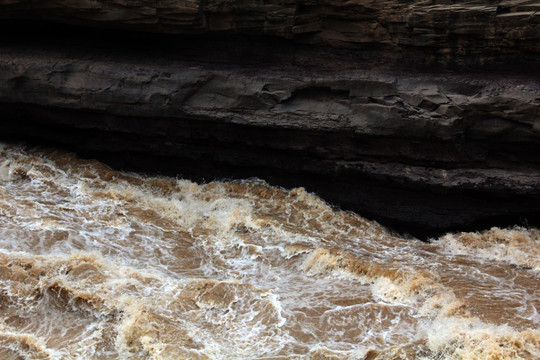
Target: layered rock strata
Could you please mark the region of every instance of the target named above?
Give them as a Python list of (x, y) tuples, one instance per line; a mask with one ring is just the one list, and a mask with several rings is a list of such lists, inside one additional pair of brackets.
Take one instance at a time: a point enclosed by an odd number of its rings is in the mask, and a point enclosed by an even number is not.
[[(533, 1), (464, 1), (459, 4), (429, 1), (323, 1), (273, 1), (257, 2), (205, 1), (126, 2), (118, 1), (69, 2), (0, 0), (0, 17), (10, 20), (3, 25), (19, 35), (0, 40), (0, 127), (2, 140), (18, 139), (63, 145), (120, 167), (168, 173), (203, 179), (259, 177), (283, 186), (304, 186), (330, 201), (414, 234), (434, 234), (442, 231), (525, 221), (535, 224), (540, 220), (540, 79), (538, 6)], [(33, 19), (153, 32), (157, 34), (65, 27)]]
[(350, 1), (334, 0), (270, 0), (262, 1), (240, 0), (169, 0), (165, 1), (143, 0), (134, 1), (114, 0), (63, 0), (0, 0), (0, 18), (10, 19), (19, 18), (50, 20), (73, 24), (156, 32), (187, 34), (232, 33), (262, 34), (294, 39), (301, 42), (327, 45), (335, 47), (359, 47), (374, 46), (391, 48), (397, 51), (409, 50), (413, 48), (428, 49), (427, 54), (436, 55), (447, 60), (453, 60), (464, 55), (473, 55), (484, 59), (505, 54), (529, 52), (540, 53), (540, 4), (534, 0), (467, 0), (458, 2), (447, 0), (355, 0)]

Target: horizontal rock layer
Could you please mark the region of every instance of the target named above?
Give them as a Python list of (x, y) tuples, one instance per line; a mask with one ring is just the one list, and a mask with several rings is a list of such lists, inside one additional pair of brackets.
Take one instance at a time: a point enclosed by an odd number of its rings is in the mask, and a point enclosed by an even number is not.
[(403, 230), (425, 233), (524, 219), (534, 222), (540, 218), (540, 77), (534, 74), (508, 76), (504, 74), (424, 72), (374, 69), (362, 63), (340, 71), (323, 66), (309, 68), (281, 63), (263, 67), (254, 63), (221, 62), (206, 58), (194, 62), (192, 56), (127, 54), (103, 48), (82, 48), (3, 46), (0, 56), (0, 125), (3, 140), (18, 138), (50, 141), (105, 159), (117, 166), (166, 172), (201, 178), (258, 176), (286, 186), (305, 186), (329, 200)]
[(399, 62), (415, 53), (414, 62), (483, 66), (488, 63), (501, 63), (526, 60), (538, 65), (540, 49), (540, 4), (534, 0), (467, 0), (458, 2), (447, 0), (388, 0), (384, 1), (366, 0), (343, 1), (339, 0), (275, 0), (257, 1), (235, 0), (139, 0), (135, 1), (113, 0), (0, 0), (0, 19), (40, 19), (72, 24), (131, 30), (183, 34), (231, 33), (268, 35), (292, 39), (297, 42), (360, 49), (386, 49), (385, 59)]

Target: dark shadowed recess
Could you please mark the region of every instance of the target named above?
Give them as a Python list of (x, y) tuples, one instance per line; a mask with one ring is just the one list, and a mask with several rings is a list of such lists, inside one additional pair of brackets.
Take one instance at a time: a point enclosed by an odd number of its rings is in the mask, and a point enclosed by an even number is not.
[(94, 49), (96, 60), (111, 54), (121, 54), (128, 58), (136, 58), (142, 54), (146, 57), (150, 54), (157, 59), (164, 56), (172, 60), (176, 57), (184, 61), (220, 64), (230, 64), (259, 67), (266, 66), (302, 67), (307, 70), (311, 68), (326, 70), (344, 70), (353, 68), (402, 70), (408, 72), (464, 72), (480, 72), (524, 74), (540, 74), (540, 59), (537, 53), (519, 52), (497, 52), (483, 55), (463, 53), (456, 44), (455, 54), (441, 53), (434, 47), (405, 46), (398, 50), (382, 43), (373, 43), (353, 44), (349, 47), (322, 46), (309, 43), (309, 35), (296, 35), (294, 40), (267, 35), (229, 32), (205, 34), (169, 34), (138, 31), (134, 28), (129, 30), (93, 27), (79, 26), (41, 20), (11, 20), (1, 19), (0, 24), (0, 46), (43, 47), (70, 47), (74, 49)]
[[(375, 174), (360, 167), (349, 166), (339, 167), (335, 162), (319, 158), (308, 150), (279, 149), (269, 143), (268, 138), (281, 145), (292, 142), (313, 143), (358, 141), (362, 139), (348, 139), (349, 135), (343, 132), (321, 134), (290, 129), (284, 130), (209, 121), (184, 121), (177, 119), (152, 119), (150, 127), (146, 119), (130, 119), (89, 112), (44, 109), (28, 107), (12, 107), (12, 112), (2, 111), (0, 117), (12, 120), (0, 122), (1, 141), (25, 142), (30, 145), (51, 146), (69, 149), (86, 158), (96, 158), (117, 169), (174, 176), (200, 181), (260, 178), (272, 184), (288, 188), (301, 186), (343, 209), (355, 211), (368, 218), (376, 220), (401, 233), (410, 234), (421, 239), (435, 237), (449, 231), (466, 230), (479, 230), (493, 226), (529, 225), (538, 226), (540, 222), (540, 196), (526, 191), (521, 194), (501, 190), (478, 191), (474, 189), (460, 189), (435, 186), (419, 178), (407, 181), (394, 176)], [(127, 123), (131, 124), (129, 132), (119, 130)], [(78, 122), (85, 126), (72, 126)], [(251, 139), (239, 143), (238, 139)], [(99, 125), (108, 123), (108, 128)]]
[[(28, 47), (69, 47), (75, 49), (92, 49), (97, 58), (111, 54), (117, 55), (122, 54), (126, 59), (152, 55), (157, 60), (164, 55), (170, 60), (179, 59), (186, 61), (220, 64), (232, 63), (245, 66), (284, 66), (297, 65), (330, 69), (351, 67), (351, 63), (368, 62), (378, 57), (373, 54), (378, 53), (379, 45), (366, 46), (363, 52), (352, 52), (346, 49), (324, 48), (308, 45), (270, 36), (242, 34), (206, 34), (200, 35), (162, 34), (116, 29), (106, 29), (76, 26), (44, 21), (14, 20), (1, 20), (0, 29), (3, 35), (0, 39), (0, 45)], [(411, 64), (416, 64), (415, 59), (411, 58)]]

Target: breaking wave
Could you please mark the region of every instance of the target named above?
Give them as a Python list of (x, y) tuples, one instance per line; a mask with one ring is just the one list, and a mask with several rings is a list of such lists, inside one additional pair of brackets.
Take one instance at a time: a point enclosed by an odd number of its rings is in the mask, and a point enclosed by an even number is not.
[(117, 172), (96, 161), (83, 160), (64, 152), (0, 145), (0, 359), (279, 359), (288, 358), (329, 359), (540, 359), (540, 231), (533, 228), (493, 228), (484, 232), (448, 234), (429, 243), (402, 237), (354, 213), (339, 211), (303, 189), (284, 190), (257, 180), (199, 184), (180, 179)]

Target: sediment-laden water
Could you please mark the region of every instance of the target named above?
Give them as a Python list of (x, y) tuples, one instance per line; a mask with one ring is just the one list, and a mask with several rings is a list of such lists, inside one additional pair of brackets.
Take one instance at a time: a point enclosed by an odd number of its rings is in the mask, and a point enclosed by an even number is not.
[(540, 231), (532, 228), (493, 229), (480, 233), (449, 234), (429, 243), (404, 238), (356, 214), (336, 210), (302, 189), (284, 190), (259, 181), (196, 183), (172, 178), (144, 176), (113, 171), (99, 162), (82, 160), (63, 152), (27, 149), (3, 144), (0, 148), (0, 359), (483, 359), (540, 359)]

